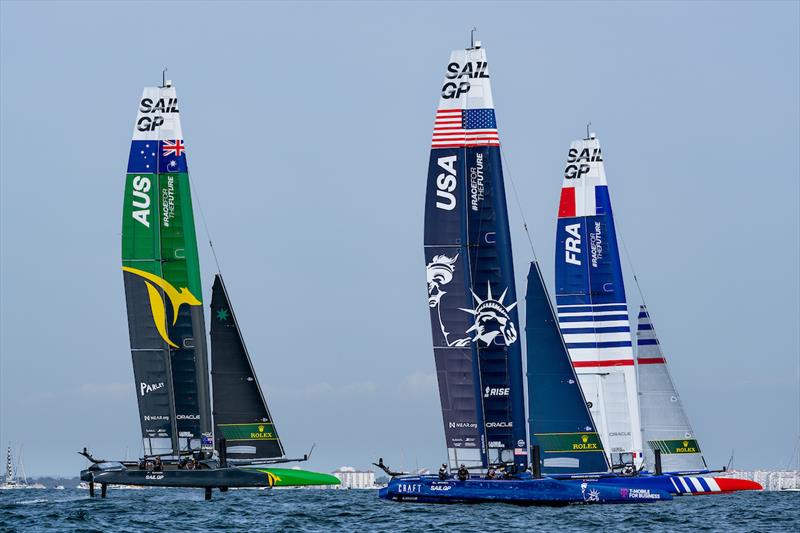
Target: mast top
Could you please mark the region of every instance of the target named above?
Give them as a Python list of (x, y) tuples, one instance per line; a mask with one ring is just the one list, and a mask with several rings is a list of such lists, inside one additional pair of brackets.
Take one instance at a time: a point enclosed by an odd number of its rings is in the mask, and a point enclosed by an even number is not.
[(172, 85), (172, 81), (165, 78), (165, 75), (169, 68), (165, 67), (162, 71), (162, 83), (161, 88), (165, 88), (173, 86)]
[(474, 26), (470, 32), (470, 40), (471, 42), (469, 50), (476, 49), (480, 49), (482, 45), (481, 41), (475, 41), (474, 37), (474, 33), (478, 30)]
[(594, 139), (596, 138), (596, 134), (595, 132), (591, 132), (590, 129), (592, 123), (588, 122), (586, 126), (586, 136), (585, 140), (589, 140)]

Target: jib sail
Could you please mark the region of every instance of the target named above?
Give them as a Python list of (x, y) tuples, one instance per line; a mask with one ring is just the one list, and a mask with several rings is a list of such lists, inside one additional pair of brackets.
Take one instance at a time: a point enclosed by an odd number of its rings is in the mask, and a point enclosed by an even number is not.
[(641, 463), (642, 452), (636, 380), (628, 311), (611, 206), (600, 145), (592, 133), (589, 138), (573, 142), (570, 147), (565, 172), (558, 216), (555, 265), (557, 306), (560, 327), (606, 451), (611, 454), (612, 465), (624, 462)]
[(607, 472), (609, 467), (602, 443), (593, 422), (561, 334), (553, 306), (547, 293), (538, 263), (532, 262), (529, 270), (526, 304), (527, 374), (530, 435), (532, 444), (539, 445), (542, 465), (540, 470), (546, 474), (577, 474)]
[(213, 391), (213, 412), (218, 450), (220, 437), (226, 439), (227, 456), (232, 459), (246, 459), (250, 460), (281, 457), (285, 454), (261, 390), (225, 287), (222, 277), (218, 274), (214, 279), (211, 304), (211, 368)]
[(478, 46), (470, 49), (453, 51), (447, 66), (432, 138), (427, 187), (424, 237), (428, 292), (434, 351), (450, 465), (485, 466), (491, 463), (506, 462), (523, 469), (527, 467), (527, 445), (518, 314), (499, 141), (485, 51)]
[(168, 84), (164, 87), (146, 87), (140, 100), (131, 144), (125, 188), (122, 229), (122, 266), (126, 296), (131, 347), (145, 454), (175, 453), (179, 450), (198, 449), (204, 432), (210, 436), (211, 429), (206, 342), (197, 249), (184, 141), (175, 89)]
[(639, 311), (637, 337), (637, 361), (642, 431), (645, 447), (644, 452), (647, 465), (652, 472), (655, 463), (654, 450), (661, 450), (662, 469), (667, 472), (678, 471), (700, 471), (708, 469), (694, 432), (690, 424), (667, 367), (666, 361), (646, 307), (642, 305)]

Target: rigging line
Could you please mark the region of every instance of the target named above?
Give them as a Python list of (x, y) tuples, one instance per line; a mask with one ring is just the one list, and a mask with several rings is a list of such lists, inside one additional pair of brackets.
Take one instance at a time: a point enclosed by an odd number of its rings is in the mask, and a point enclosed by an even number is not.
[(200, 213), (206, 235), (218, 273), (222, 276), (221, 268), (219, 262), (212, 240), (205, 215), (200, 198), (199, 190), (195, 183), (191, 180), (191, 175), (187, 173), (187, 174), (191, 189), (195, 191), (194, 197)]
[(523, 223), (523, 227), (527, 237), (534, 260), (538, 263), (538, 259), (536, 255), (531, 236), (524, 213), (521, 203), (520, 198), (512, 173), (508, 160), (503, 151), (501, 149), (500, 153), (503, 164), (508, 170), (507, 174), (512, 185), (515, 200)]

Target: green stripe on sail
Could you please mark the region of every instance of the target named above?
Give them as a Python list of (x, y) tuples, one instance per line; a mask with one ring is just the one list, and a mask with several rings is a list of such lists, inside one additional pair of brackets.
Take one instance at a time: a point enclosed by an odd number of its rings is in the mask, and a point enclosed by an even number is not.
[(583, 432), (579, 433), (551, 433), (535, 434), (537, 440), (543, 453), (585, 452), (602, 452), (603, 448), (599, 437), (596, 432)]
[(663, 454), (688, 454), (701, 453), (698, 443), (695, 439), (678, 439), (672, 440), (648, 441), (648, 445), (654, 450), (658, 449)]
[(186, 288), (198, 301), (202, 303), (202, 290), (196, 237), (188, 173), (173, 174), (127, 174), (123, 215), (122, 253), (123, 265), (147, 271), (160, 277), (177, 289)]
[(222, 424), (218, 425), (221, 436), (230, 442), (248, 440), (277, 440), (277, 436), (273, 424), (269, 423), (250, 423), (246, 424)]

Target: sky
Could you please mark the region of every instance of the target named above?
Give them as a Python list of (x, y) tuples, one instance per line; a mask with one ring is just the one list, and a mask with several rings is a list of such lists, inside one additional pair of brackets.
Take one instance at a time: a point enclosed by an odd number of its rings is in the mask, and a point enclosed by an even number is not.
[[(0, 443), (23, 447), (27, 474), (76, 475), (85, 462), (75, 453), (85, 446), (105, 458), (137, 457), (141, 450), (120, 263), (122, 193), (131, 133), (142, 86), (159, 84), (164, 66), (178, 91), (194, 198), (203, 211), (257, 373), (288, 454), (301, 455), (317, 444), (308, 468), (326, 471), (345, 465), (365, 468), (380, 455), (394, 468), (435, 467), (446, 458), (432, 350), (421, 243), (430, 134), (449, 51), (467, 46), (471, 27), (487, 50), (506, 172), (519, 194), (508, 198), (518, 292), (522, 293), (531, 252), (521, 224), (523, 213), (552, 291), (556, 211), (569, 142), (584, 136), (589, 121), (602, 144), (616, 222), (635, 268), (677, 385), (709, 464), (745, 469), (785, 467), (800, 436), (800, 10), (798, 2), (494, 3), (4, 2), (0, 3)], [(206, 303), (215, 269), (197, 204), (195, 208)], [(639, 306), (628, 260), (624, 267), (631, 309)]]

